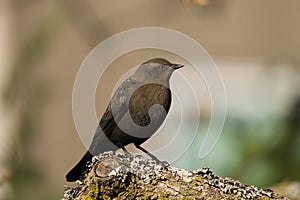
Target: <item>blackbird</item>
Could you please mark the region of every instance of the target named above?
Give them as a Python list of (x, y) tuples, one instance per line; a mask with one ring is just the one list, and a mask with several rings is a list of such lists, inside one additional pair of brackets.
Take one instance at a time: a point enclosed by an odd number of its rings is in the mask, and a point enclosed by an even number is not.
[(91, 161), (94, 155), (98, 155), (106, 151), (114, 151), (121, 148), (128, 153), (124, 146), (132, 143), (139, 149), (150, 156), (152, 158), (157, 160), (157, 158), (141, 146), (139, 146), (152, 136), (158, 129), (165, 119), (171, 104), (171, 92), (169, 86), (169, 81), (172, 74), (175, 70), (184, 66), (181, 64), (173, 64), (163, 58), (153, 58), (141, 64), (133, 75), (126, 79), (117, 89), (111, 99), (107, 108), (100, 121), (89, 149), (79, 162), (66, 176), (67, 181), (72, 182), (83, 178), (84, 173), (87, 169), (87, 163)]

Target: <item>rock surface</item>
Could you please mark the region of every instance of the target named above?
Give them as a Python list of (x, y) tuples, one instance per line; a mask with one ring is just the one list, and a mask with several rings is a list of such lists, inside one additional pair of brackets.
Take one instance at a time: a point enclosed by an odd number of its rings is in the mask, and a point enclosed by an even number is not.
[(84, 180), (78, 180), (75, 187), (65, 187), (63, 200), (80, 199), (90, 200), (105, 199), (264, 199), (289, 199), (275, 193), (269, 189), (260, 189), (256, 187), (243, 184), (230, 178), (222, 178), (213, 174), (209, 168), (204, 168), (194, 171), (188, 171), (172, 167), (166, 162), (159, 163), (154, 160), (146, 159), (143, 157), (111, 152), (106, 152), (94, 158)]

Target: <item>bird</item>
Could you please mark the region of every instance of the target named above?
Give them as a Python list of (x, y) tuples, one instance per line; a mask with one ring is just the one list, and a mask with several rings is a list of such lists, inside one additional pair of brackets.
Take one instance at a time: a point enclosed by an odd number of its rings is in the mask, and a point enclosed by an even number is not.
[(131, 144), (148, 155), (153, 159), (158, 160), (155, 156), (140, 146), (147, 140), (158, 130), (164, 121), (170, 109), (172, 98), (170, 87), (170, 78), (174, 71), (183, 67), (184, 65), (170, 62), (164, 58), (152, 58), (142, 63), (132, 75), (123, 81), (114, 93), (98, 125), (90, 147), (78, 163), (67, 174), (65, 179), (69, 182), (73, 182), (77, 180), (81, 180), (88, 168), (88, 164), (92, 159), (94, 155), (98, 155), (106, 151), (115, 151), (121, 148), (127, 153), (125, 146)]

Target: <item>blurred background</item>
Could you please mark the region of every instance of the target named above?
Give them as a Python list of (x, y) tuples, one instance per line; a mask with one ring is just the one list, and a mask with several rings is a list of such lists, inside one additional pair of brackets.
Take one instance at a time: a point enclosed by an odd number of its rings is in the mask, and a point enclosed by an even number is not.
[[(89, 0), (83, 1), (59, 0), (47, 1), (29, 0), (25, 1), (11, 0), (0, 0), (0, 7), (0, 195), (0, 199), (61, 199), (64, 189), (66, 172), (80, 159), (85, 150), (77, 134), (72, 115), (72, 96), (73, 84), (80, 65), (91, 50), (99, 43), (112, 35), (132, 28), (149, 26), (170, 28), (191, 36), (206, 49), (218, 66), (223, 79), (227, 97), (227, 117), (221, 137), (212, 152), (204, 160), (194, 159), (197, 154), (210, 118), (209, 95), (201, 103), (201, 120), (198, 134), (190, 149), (173, 165), (190, 170), (208, 166), (218, 175), (235, 178), (247, 184), (254, 184), (261, 187), (268, 187), (283, 182), (300, 181), (300, 78), (300, 42), (299, 37), (300, 1), (261, 0), (167, 0), (95, 1)], [(122, 56), (111, 65), (99, 83), (95, 105), (99, 118), (107, 105), (115, 84), (124, 72), (146, 60), (155, 56), (161, 56), (175, 60), (181, 60), (177, 56), (155, 50), (144, 50), (130, 53)], [(167, 123), (171, 124), (177, 115), (175, 111)], [(198, 121), (198, 112), (190, 115)], [(188, 69), (178, 73), (189, 74)]]

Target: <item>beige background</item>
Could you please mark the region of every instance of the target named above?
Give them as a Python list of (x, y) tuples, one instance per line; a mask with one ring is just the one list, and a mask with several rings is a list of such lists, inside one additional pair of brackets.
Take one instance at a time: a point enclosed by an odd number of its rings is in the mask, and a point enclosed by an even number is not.
[[(268, 111), (281, 113), (285, 110), (276, 110), (278, 102), (283, 108), (294, 96), (298, 74), (294, 70), (294, 66), (298, 67), (300, 51), (299, 1), (295, 0), (284, 1), (280, 0), (249, 0), (245, 1), (235, 0), (222, 1), (212, 0), (208, 6), (201, 6), (191, 2), (172, 0), (155, 0), (107, 1), (101, 0), (73, 1), (69, 0), (45, 1), (29, 0), (31, 1), (3, 0), (0, 4), (0, 69), (1, 87), (5, 83), (22, 48), (29, 42), (40, 29), (44, 29), (48, 31), (49, 40), (47, 50), (40, 55), (37, 51), (34, 74), (28, 74), (22, 87), (23, 91), (30, 90), (30, 85), (26, 85), (27, 81), (42, 80), (48, 84), (47, 99), (41, 115), (37, 133), (31, 139), (27, 154), (18, 153), (23, 157), (30, 156), (39, 167), (44, 177), (44, 184), (40, 184), (41, 191), (46, 191), (56, 198), (60, 197), (65, 183), (64, 178), (65, 173), (77, 162), (85, 150), (76, 134), (72, 114), (72, 89), (77, 71), (86, 56), (97, 44), (112, 35), (136, 27), (154, 26), (170, 28), (188, 35), (203, 45), (218, 65), (226, 86), (228, 99), (228, 114), (244, 115), (247, 111), (257, 116), (255, 100), (264, 104), (269, 104), (268, 100), (254, 91), (273, 91), (272, 95), (277, 97)], [(96, 107), (99, 117), (105, 108), (114, 85), (123, 72), (153, 56), (162, 53), (148, 50), (125, 55), (112, 64), (99, 84), (96, 99)], [(18, 126), (18, 111), (22, 104), (18, 103), (14, 109), (6, 109), (4, 104), (1, 108), (0, 141), (6, 144), (16, 140), (12, 130)], [(272, 86), (277, 81), (282, 82), (283, 88), (269, 90), (267, 86), (259, 87), (260, 83), (267, 83)], [(275, 81), (270, 73), (263, 72), (270, 67), (274, 66)], [(1, 144), (1, 152), (8, 151), (10, 147)], [(120, 65), (124, 66), (123, 71), (117, 70)], [(210, 107), (205, 104), (203, 108)], [(2, 155), (4, 160), (7, 155)]]

